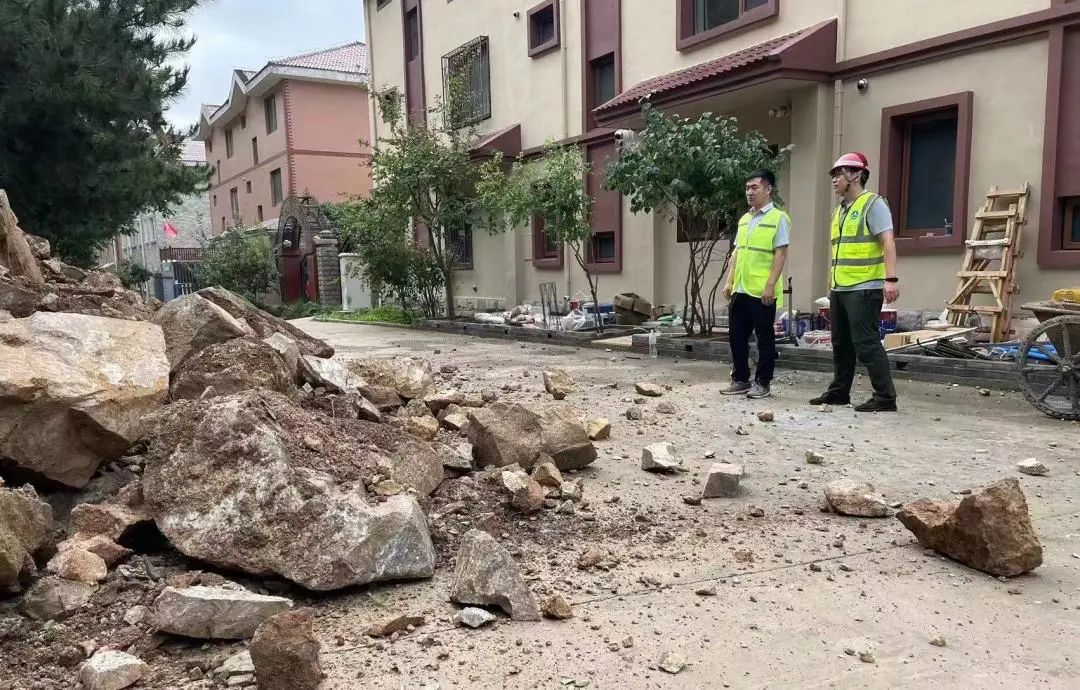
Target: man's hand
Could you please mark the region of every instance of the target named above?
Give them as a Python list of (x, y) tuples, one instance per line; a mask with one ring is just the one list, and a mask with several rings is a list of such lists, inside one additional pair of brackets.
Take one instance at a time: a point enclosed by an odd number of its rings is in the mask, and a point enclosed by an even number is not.
[(731, 301), (732, 296), (733, 288), (732, 284), (728, 283), (724, 286), (723, 292), (724, 298)]
[(775, 301), (775, 285), (767, 285), (763, 290), (761, 299), (763, 304), (767, 306), (772, 305)]
[(885, 301), (887, 304), (891, 304), (898, 300), (900, 295), (900, 292), (898, 283), (892, 282), (886, 282), (884, 290)]

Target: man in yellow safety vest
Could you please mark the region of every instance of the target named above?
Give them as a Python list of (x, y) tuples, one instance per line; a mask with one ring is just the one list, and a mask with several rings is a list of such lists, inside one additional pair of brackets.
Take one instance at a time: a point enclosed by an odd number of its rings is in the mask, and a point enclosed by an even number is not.
[[(746, 183), (746, 197), (750, 209), (739, 222), (731, 268), (724, 290), (725, 297), (729, 299), (729, 337), (733, 358), (732, 383), (720, 392), (725, 395), (742, 395), (756, 399), (770, 396), (776, 353), (774, 323), (778, 307), (783, 306), (782, 273), (787, 257), (791, 222), (788, 214), (776, 207), (772, 198), (776, 182), (774, 172), (762, 170), (752, 174)], [(752, 333), (756, 334), (758, 360), (754, 383), (750, 383), (749, 340)]]
[(861, 153), (849, 153), (838, 159), (830, 172), (833, 189), (841, 198), (840, 206), (834, 212), (831, 225), (830, 314), (834, 368), (834, 378), (825, 394), (811, 400), (811, 404), (849, 404), (857, 361), (867, 368), (874, 391), (872, 399), (853, 408), (860, 412), (897, 411), (897, 402), (888, 359), (880, 338), (880, 315), (883, 304), (895, 302), (899, 295), (892, 216), (885, 199), (864, 189), (871, 173), (867, 159)]

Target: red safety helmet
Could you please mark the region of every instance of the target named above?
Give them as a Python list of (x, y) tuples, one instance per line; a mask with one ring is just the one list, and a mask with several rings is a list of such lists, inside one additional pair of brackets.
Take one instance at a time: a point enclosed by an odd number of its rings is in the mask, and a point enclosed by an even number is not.
[(838, 159), (830, 170), (830, 174), (835, 174), (838, 169), (843, 168), (847, 168), (863, 170), (870, 173), (870, 167), (867, 158), (862, 153), (856, 152), (844, 154)]

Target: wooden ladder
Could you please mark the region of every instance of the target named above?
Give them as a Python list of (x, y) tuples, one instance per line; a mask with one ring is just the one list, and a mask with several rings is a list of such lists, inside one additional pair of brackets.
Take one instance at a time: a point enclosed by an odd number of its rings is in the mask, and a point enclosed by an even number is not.
[[(988, 191), (985, 202), (976, 214), (971, 234), (967, 241), (961, 270), (956, 274), (959, 281), (957, 291), (947, 303), (949, 323), (959, 326), (966, 325), (970, 314), (991, 315), (990, 325), (981, 329), (981, 333), (989, 333), (989, 342), (1001, 342), (1008, 339), (1011, 334), (1012, 300), (1018, 288), (1014, 280), (1015, 263), (1020, 253), (1020, 230), (1027, 221), (1027, 206), (1030, 190), (1029, 184), (1025, 183), (1020, 189), (999, 189), (995, 186)], [(973, 304), (972, 299), (975, 294), (991, 295), (993, 304)]]

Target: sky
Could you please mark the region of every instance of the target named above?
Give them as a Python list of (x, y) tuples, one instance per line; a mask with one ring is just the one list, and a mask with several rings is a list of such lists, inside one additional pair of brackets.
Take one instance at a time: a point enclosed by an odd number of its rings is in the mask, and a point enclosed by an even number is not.
[(191, 69), (186, 92), (168, 109), (167, 116), (176, 126), (185, 127), (196, 123), (202, 103), (220, 104), (227, 98), (233, 69), (239, 68), (257, 70), (271, 59), (284, 57), (365, 39), (362, 0), (204, 0), (204, 4), (190, 13), (186, 31), (197, 36), (196, 46), (182, 59)]

